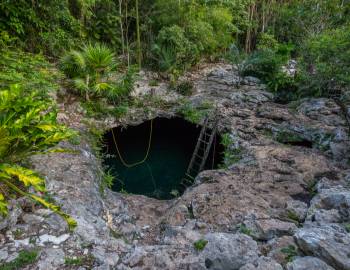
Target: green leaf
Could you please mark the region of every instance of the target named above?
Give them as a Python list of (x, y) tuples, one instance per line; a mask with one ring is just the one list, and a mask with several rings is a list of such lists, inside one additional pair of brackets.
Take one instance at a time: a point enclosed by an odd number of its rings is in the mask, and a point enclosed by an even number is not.
[(5, 216), (8, 214), (7, 203), (3, 195), (3, 194), (0, 193), (0, 215)]
[(0, 170), (4, 172), (8, 175), (14, 177), (15, 177), (20, 181), (27, 187), (31, 186), (36, 190), (41, 192), (45, 191), (45, 183), (43, 179), (37, 176), (37, 175), (34, 171), (24, 168), (20, 166), (16, 165), (1, 164), (0, 166)]

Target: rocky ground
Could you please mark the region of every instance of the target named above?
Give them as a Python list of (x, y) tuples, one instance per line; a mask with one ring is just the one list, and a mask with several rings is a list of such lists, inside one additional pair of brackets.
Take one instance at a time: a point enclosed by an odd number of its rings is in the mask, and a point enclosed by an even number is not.
[[(228, 65), (217, 65), (204, 68), (187, 76), (194, 82), (196, 91), (189, 99), (194, 104), (206, 99), (216, 104), (220, 118), (220, 131), (229, 133), (234, 143), (233, 147), (239, 155), (239, 159), (225, 170), (205, 171), (198, 176), (195, 183), (179, 198), (169, 201), (160, 201), (142, 196), (121, 194), (106, 190), (104, 194), (100, 193), (101, 168), (99, 159), (95, 156), (91, 142), (83, 136), (79, 145), (64, 144), (78, 153), (58, 153), (34, 157), (32, 161), (33, 167), (46, 177), (47, 187), (55, 201), (79, 223), (75, 231), (70, 232), (62, 219), (48, 210), (35, 206), (24, 198), (12, 201), (9, 218), (0, 220), (0, 263), (9, 262), (15, 259), (22, 249), (36, 249), (39, 253), (37, 261), (27, 269), (181, 269), (244, 270), (315, 270), (350, 270), (350, 180), (348, 127), (341, 109), (334, 101), (326, 99), (310, 99), (287, 105), (273, 103), (273, 97), (257, 79), (246, 77), (238, 88), (237, 83), (238, 78)], [(156, 116), (171, 116), (176, 114), (176, 108), (170, 106), (151, 110), (133, 109), (123, 120), (106, 119), (99, 124), (103, 128), (126, 124), (135, 124)], [(83, 134), (87, 132), (88, 126), (75, 100), (61, 105), (60, 119)], [(154, 87), (148, 86), (149, 79), (145, 76), (139, 81), (135, 94), (141, 95), (152, 90), (161, 99), (166, 97), (168, 104), (177, 98), (176, 94), (168, 95), (164, 83)]]

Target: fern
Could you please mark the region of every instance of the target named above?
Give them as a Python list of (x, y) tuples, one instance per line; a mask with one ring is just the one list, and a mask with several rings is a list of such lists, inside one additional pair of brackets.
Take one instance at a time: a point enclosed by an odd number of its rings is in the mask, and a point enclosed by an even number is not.
[(70, 51), (60, 60), (60, 67), (68, 79), (72, 87), (80, 93), (88, 101), (92, 98), (98, 98), (105, 97), (113, 101), (117, 98), (119, 99), (123, 96), (127, 96), (133, 87), (134, 80), (133, 76), (135, 72), (133, 68), (129, 69), (124, 76), (113, 76), (112, 72), (116, 70), (117, 64), (114, 53), (106, 46), (101, 44), (88, 44), (83, 47), (81, 51)]
[[(28, 193), (27, 190), (31, 187), (37, 193), (42, 193), (46, 191), (45, 186), (45, 181), (35, 172), (27, 168), (23, 167), (20, 163), (31, 155), (52, 152), (60, 152), (64, 150), (59, 148), (50, 149), (61, 141), (66, 140), (74, 136), (74, 132), (61, 125), (56, 122), (57, 113), (50, 99), (44, 98), (36, 91), (26, 92), (18, 85), (13, 85), (8, 89), (0, 90), (0, 215), (7, 215), (7, 198), (13, 195), (11, 193), (26, 196), (48, 208), (60, 215), (65, 219), (71, 229), (76, 226), (76, 222), (70, 217), (59, 209), (59, 207), (47, 201), (36, 194)], [(6, 186), (6, 194), (3, 187)]]

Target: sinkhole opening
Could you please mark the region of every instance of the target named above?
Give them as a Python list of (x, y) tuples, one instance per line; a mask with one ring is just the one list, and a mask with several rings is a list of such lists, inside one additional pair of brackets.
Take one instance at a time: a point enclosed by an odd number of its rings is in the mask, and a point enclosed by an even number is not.
[[(180, 195), (185, 191), (181, 180), (184, 178), (198, 140), (202, 127), (191, 123), (181, 118), (156, 118), (151, 121), (147, 121), (137, 126), (129, 126), (125, 128), (118, 127), (108, 131), (104, 134), (104, 157), (103, 161), (106, 168), (114, 177), (112, 190), (119, 192), (124, 192), (132, 194), (138, 194), (163, 200), (168, 200)], [(203, 169), (215, 169), (222, 163), (224, 147), (220, 144), (221, 140), (220, 134), (216, 133)], [(152, 131), (151, 142), (148, 155), (147, 152), (152, 125)], [(141, 163), (134, 166), (126, 166), (139, 162)]]

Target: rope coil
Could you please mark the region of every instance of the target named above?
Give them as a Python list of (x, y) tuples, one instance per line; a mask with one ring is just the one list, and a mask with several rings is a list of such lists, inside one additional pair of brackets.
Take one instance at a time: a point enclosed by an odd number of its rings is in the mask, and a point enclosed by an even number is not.
[(130, 164), (128, 164), (122, 156), (119, 149), (116, 138), (116, 136), (114, 133), (113, 128), (112, 131), (112, 135), (113, 139), (118, 155), (121, 162), (125, 167), (130, 168), (137, 166), (145, 162), (148, 158), (151, 146), (153, 130), (153, 120), (152, 118), (150, 125), (150, 131), (148, 145), (145, 157), (140, 161)]

